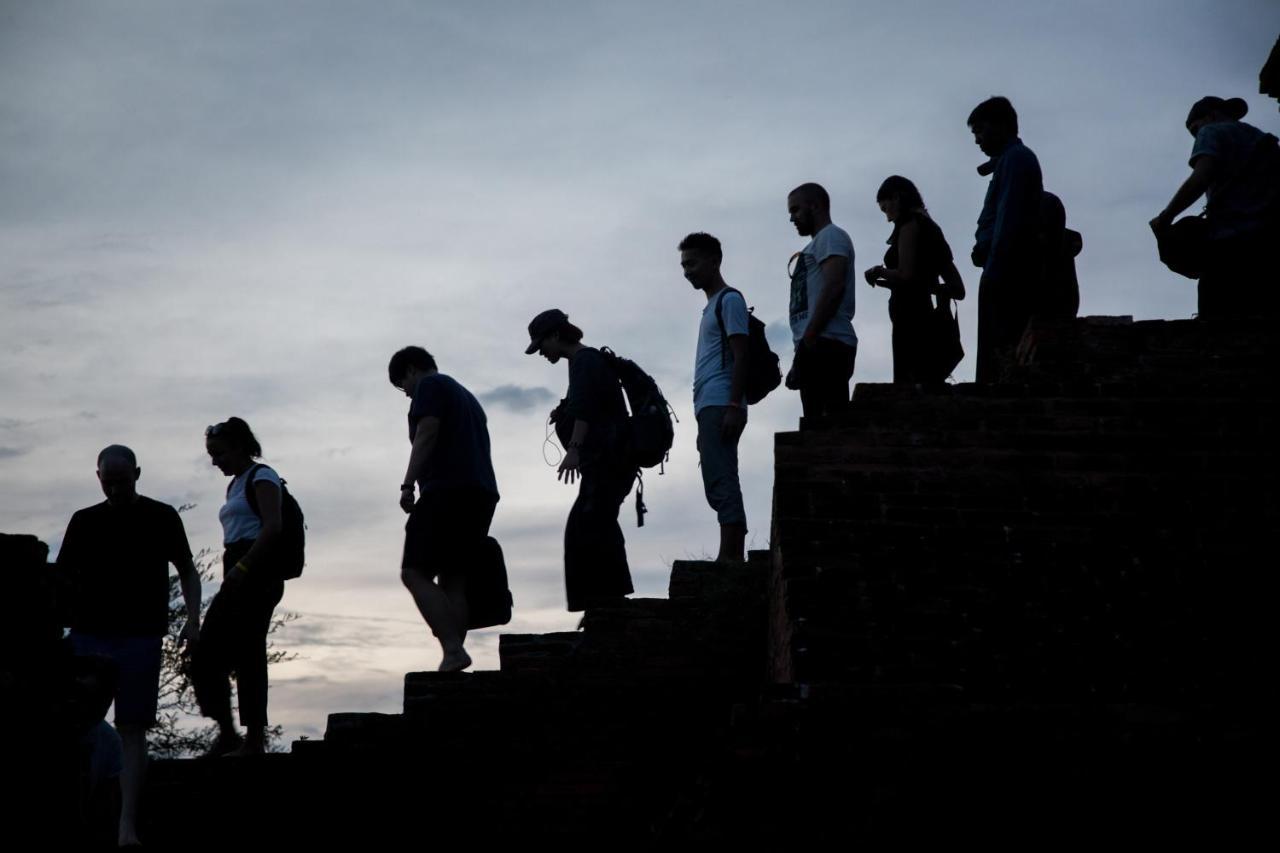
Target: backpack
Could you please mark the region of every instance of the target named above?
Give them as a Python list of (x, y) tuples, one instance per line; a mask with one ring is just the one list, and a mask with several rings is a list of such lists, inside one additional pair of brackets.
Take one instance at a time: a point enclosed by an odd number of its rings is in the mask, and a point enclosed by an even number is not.
[[(298, 578), (302, 573), (305, 560), (304, 556), (305, 544), (305, 520), (299, 504), (286, 487), (287, 481), (281, 479), (281, 501), (282, 527), (272, 563), (281, 579), (286, 580)], [(258, 468), (265, 467), (262, 463), (255, 463), (248, 471), (245, 483), (245, 497), (252, 511), (261, 519), (255, 492), (252, 486), (254, 474)]]
[[(757, 404), (781, 383), (782, 377), (779, 365), (779, 358), (771, 349), (767, 341), (765, 324), (754, 315), (754, 307), (748, 307), (748, 365), (745, 389), (746, 402), (750, 405)], [(717, 297), (715, 313), (721, 336), (722, 357), (721, 362), (722, 367), (726, 364), (729, 353), (728, 338), (722, 314), (722, 303), (725, 295), (732, 292), (743, 296), (736, 288), (726, 287)]]
[(512, 616), (513, 598), (509, 588), (503, 552), (497, 540), (490, 536), (485, 539), (479, 558), (466, 574), (464, 581), (465, 594), (468, 605), (468, 630), (473, 630), (508, 624)]
[(625, 394), (630, 412), (625, 445), (630, 459), (638, 468), (650, 468), (665, 463), (674, 440), (674, 429), (670, 407), (655, 381), (633, 361), (619, 356), (607, 347), (602, 347), (600, 351), (617, 376)]

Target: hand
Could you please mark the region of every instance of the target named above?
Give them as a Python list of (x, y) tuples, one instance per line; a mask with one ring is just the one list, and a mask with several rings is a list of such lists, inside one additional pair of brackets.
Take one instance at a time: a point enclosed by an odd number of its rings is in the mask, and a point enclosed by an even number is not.
[(194, 648), (198, 641), (199, 635), (199, 626), (197, 620), (188, 620), (184, 626), (179, 636), (179, 646), (185, 652), (189, 652)]
[(987, 248), (975, 245), (971, 252), (971, 261), (975, 267), (985, 267), (988, 254)]
[(1168, 214), (1167, 210), (1162, 210), (1157, 216), (1150, 220), (1149, 224), (1153, 232), (1158, 236), (1170, 226), (1173, 218)]
[(224, 575), (222, 582), (221, 591), (233, 592), (241, 586), (245, 581), (247, 577), (247, 571), (243, 568), (241, 563), (237, 563), (233, 568)]
[(414, 490), (412, 486), (402, 488), (400, 493), (399, 504), (402, 509), (406, 514), (411, 513), (414, 505)]
[(559, 467), (558, 472), (557, 479), (567, 484), (572, 485), (580, 474), (580, 457), (578, 448), (574, 447), (570, 447), (567, 451), (562, 462)]
[(721, 439), (726, 442), (731, 442), (737, 438), (745, 428), (746, 414), (743, 406), (739, 404), (728, 408), (723, 419), (721, 429)]
[(870, 286), (875, 287), (878, 280), (882, 278), (886, 269), (880, 265), (876, 265), (866, 270), (864, 274), (864, 278)]
[(812, 351), (817, 347), (819, 335), (815, 332), (806, 330), (802, 338), (802, 346), (807, 350)]

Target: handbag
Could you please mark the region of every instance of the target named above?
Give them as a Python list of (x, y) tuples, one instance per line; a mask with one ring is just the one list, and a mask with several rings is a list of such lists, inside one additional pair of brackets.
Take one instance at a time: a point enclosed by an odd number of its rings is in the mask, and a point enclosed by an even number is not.
[(466, 572), (464, 585), (468, 608), (468, 630), (480, 629), (509, 623), (512, 616), (513, 598), (509, 589), (504, 557), (501, 546), (492, 536), (487, 536), (484, 541), (475, 564)]
[(958, 317), (958, 308), (954, 308), (952, 299), (939, 296), (936, 305), (929, 315), (928, 337), (930, 350), (930, 364), (933, 369), (932, 374), (941, 382), (951, 375), (964, 356), (964, 350), (962, 345)]
[(1211, 244), (1210, 226), (1204, 214), (1181, 218), (1156, 234), (1159, 259), (1172, 271), (1190, 279), (1199, 279), (1208, 267)]

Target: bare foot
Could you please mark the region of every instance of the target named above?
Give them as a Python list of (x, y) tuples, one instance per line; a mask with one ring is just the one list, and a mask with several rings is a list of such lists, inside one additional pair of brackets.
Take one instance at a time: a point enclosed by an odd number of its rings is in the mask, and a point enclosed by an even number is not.
[(445, 654), (438, 668), (438, 672), (458, 672), (464, 670), (472, 664), (472, 660), (468, 653), (460, 648), (457, 652)]

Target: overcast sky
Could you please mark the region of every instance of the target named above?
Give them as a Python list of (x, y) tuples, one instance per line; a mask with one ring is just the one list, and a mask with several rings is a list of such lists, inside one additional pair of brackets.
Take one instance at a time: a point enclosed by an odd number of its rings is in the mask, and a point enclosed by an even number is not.
[[(395, 348), (420, 343), (486, 403), (502, 500), (493, 526), (507, 553), (518, 615), (506, 631), (569, 630), (578, 619), (563, 611), (562, 529), (573, 495), (544, 460), (545, 416), (566, 386), (565, 368), (523, 354), (528, 319), (543, 308), (562, 307), (594, 343), (635, 358), (658, 379), (682, 418), (666, 475), (648, 475), (648, 523), (637, 531), (630, 500), (622, 513), (638, 594), (664, 596), (671, 559), (715, 553), (718, 527), (700, 492), (690, 388), (700, 297), (680, 276), (676, 243), (690, 230), (712, 231), (725, 245), (724, 273), (769, 324), (783, 323), (787, 301), (786, 259), (803, 244), (787, 221), (785, 194), (812, 179), (830, 189), (834, 219), (853, 235), (858, 271), (880, 262), (889, 230), (873, 201), (880, 180), (897, 172), (915, 180), (959, 258), (966, 258), (986, 184), (964, 119), (980, 99), (1004, 93), (1018, 108), (1023, 135), (1086, 245), (1079, 262), (1083, 313), (1178, 319), (1194, 312), (1194, 284), (1161, 268), (1147, 224), (1187, 173), (1186, 109), (1203, 94), (1246, 97), (1251, 124), (1280, 131), (1276, 104), (1257, 95), (1257, 74), (1280, 30), (1280, 4), (1271, 0), (1126, 0), (1122, 2), (554, 2), (0, 2), (0, 531), (38, 534), (56, 551), (71, 512), (101, 499), (92, 471), (99, 448), (118, 441), (139, 452), (145, 495), (196, 506), (184, 515), (193, 548), (220, 544), (216, 514), (226, 482), (204, 455), (203, 428), (234, 414), (248, 420), (309, 518), (308, 570), (288, 586), (282, 606), (303, 615), (281, 638), (303, 658), (273, 670), (272, 715), (294, 735), (320, 735), (329, 711), (398, 709), (403, 672), (434, 667), (439, 654), (397, 578), (404, 520), (396, 501), (408, 450), (404, 397), (387, 383), (385, 364)], [(773, 433), (795, 427), (799, 400), (782, 389), (753, 409), (741, 452), (752, 548), (768, 544)], [(891, 375), (885, 295), (858, 283), (858, 382), (885, 381)], [(473, 638), (479, 666), (496, 667), (496, 630)], [(959, 306), (970, 350), (976, 312), (972, 298)], [(959, 266), (972, 289), (978, 277), (966, 261)], [(972, 357), (956, 373), (971, 380)]]

